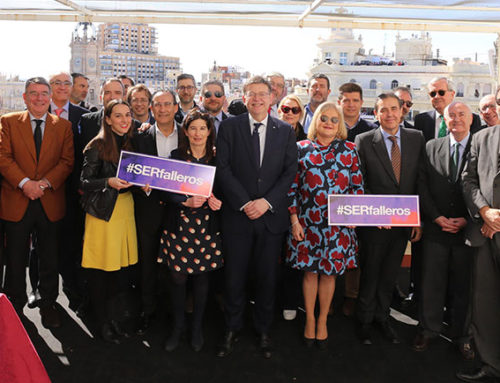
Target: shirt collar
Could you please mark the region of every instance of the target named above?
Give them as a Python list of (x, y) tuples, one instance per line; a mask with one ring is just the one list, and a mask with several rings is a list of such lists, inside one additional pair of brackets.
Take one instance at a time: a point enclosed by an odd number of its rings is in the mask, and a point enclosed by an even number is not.
[(361, 118), (361, 115), (359, 115), (357, 120), (356, 120), (355, 124), (354, 124), (351, 126), (349, 126), (347, 122), (344, 121), (345, 125), (348, 130), (352, 129), (357, 126)]
[(171, 137), (177, 133), (177, 125), (174, 121), (174, 128), (172, 132), (169, 136), (165, 136), (158, 127), (156, 121), (154, 125), (154, 126), (156, 130), (156, 134), (160, 134), (161, 136), (166, 137), (166, 138)]
[(456, 140), (453, 135), (454, 134), (449, 134), (450, 140), (450, 147), (452, 147), (458, 142), (460, 145), (461, 146), (465, 148), (466, 145), (470, 136), (470, 132), (469, 132), (466, 137), (462, 140), (461, 141), (456, 141)]
[(47, 115), (47, 113), (46, 113), (40, 118), (38, 118), (34, 117), (29, 111), (30, 121), (38, 120), (42, 120), (45, 123)]
[[(388, 133), (380, 126), (379, 128), (384, 138), (384, 139), (388, 139), (391, 135)], [(400, 138), (400, 134), (401, 130), (399, 127), (398, 130), (393, 136), (394, 136), (399, 139)]]
[[(51, 106), (51, 112), (54, 113), (55, 113), (55, 110), (59, 108), (59, 107), (54, 104), (52, 100), (50, 104)], [(65, 111), (69, 113), (69, 101), (61, 108)]]

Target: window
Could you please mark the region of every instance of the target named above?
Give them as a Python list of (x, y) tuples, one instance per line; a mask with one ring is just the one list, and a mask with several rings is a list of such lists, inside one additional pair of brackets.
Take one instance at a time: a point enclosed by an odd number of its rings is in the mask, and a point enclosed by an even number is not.
[(397, 80), (393, 80), (391, 83), (391, 89), (394, 89), (398, 87), (399, 85), (398, 81)]
[(340, 52), (339, 57), (339, 61), (340, 65), (347, 65), (347, 52)]
[(457, 86), (456, 97), (464, 97), (464, 84), (462, 83), (458, 83)]
[(374, 79), (373, 78), (370, 82), (369, 89), (376, 89), (377, 81)]

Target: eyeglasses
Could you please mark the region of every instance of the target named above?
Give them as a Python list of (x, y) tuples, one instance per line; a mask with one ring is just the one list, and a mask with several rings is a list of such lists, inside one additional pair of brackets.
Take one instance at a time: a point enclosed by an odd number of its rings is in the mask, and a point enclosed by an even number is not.
[(409, 109), (410, 108), (413, 106), (413, 102), (411, 101), (402, 101), (402, 105), (406, 105)]
[(191, 91), (195, 89), (195, 86), (189, 85), (191, 86), (180, 86), (176, 88), (180, 91), (184, 91), (186, 90)]
[(145, 104), (149, 104), (149, 99), (145, 98), (132, 98), (131, 103), (135, 103), (139, 104), (140, 103)]
[(321, 122), (326, 123), (329, 121), (330, 121), (334, 124), (335, 124), (339, 123), (339, 119), (337, 117), (333, 117), (329, 118), (325, 115), (321, 115), (320, 118)]
[(446, 94), (447, 90), (440, 90), (436, 91), (433, 91), (429, 92), (429, 96), (432, 98), (436, 97), (436, 95), (443, 96)]
[(246, 92), (246, 97), (249, 98), (257, 98), (255, 97), (263, 98), (268, 96), (271, 94), (268, 92), (257, 92), (259, 93), (252, 92), (248, 92), (247, 94)]
[(224, 94), (222, 92), (218, 91), (213, 92), (209, 91), (207, 91), (204, 93), (204, 97), (206, 98), (210, 98), (213, 94), (216, 98), (220, 98), (224, 96)]
[(291, 111), (294, 114), (299, 114), (301, 111), (300, 107), (290, 107), (283, 105), (281, 107), (281, 111), (286, 114), (287, 114)]
[(171, 102), (162, 102), (164, 103), (158, 102), (153, 102), (152, 106), (158, 108), (162, 106), (165, 107), (172, 107), (170, 106), (175, 105)]
[(59, 86), (63, 85), (64, 86), (71, 86), (72, 84), (72, 82), (70, 81), (63, 81), (58, 80), (50, 82), (51, 85)]

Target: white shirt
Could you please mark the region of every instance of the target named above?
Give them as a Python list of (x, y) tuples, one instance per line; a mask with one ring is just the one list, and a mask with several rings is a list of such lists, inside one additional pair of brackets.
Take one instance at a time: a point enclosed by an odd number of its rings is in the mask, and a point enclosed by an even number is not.
[(171, 152), (178, 147), (178, 133), (176, 125), (174, 121), (174, 128), (172, 132), (168, 137), (163, 134), (158, 127), (156, 123), (154, 125), (156, 132), (156, 141), (158, 156), (167, 158), (170, 157)]
[(455, 145), (458, 142), (459, 146), (458, 148), (459, 150), (459, 160), (457, 165), (457, 169), (461, 169), (460, 168), (463, 158), (463, 154), (469, 138), (470, 134), (470, 132), (463, 140), (459, 141), (459, 142), (455, 140), (453, 134), (450, 134), (450, 157), (453, 157), (454, 153)]

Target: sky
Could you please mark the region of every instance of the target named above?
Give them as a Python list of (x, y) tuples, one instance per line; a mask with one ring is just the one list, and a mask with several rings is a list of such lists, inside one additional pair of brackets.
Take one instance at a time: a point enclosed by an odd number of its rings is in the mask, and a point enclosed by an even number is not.
[[(317, 42), (320, 37), (327, 38), (330, 33), (329, 29), (320, 28), (261, 27), (186, 25), (163, 24), (157, 25), (159, 41), (158, 48), (160, 54), (180, 57), (181, 65), (184, 72), (194, 74), (199, 82), (202, 73), (208, 71), (215, 61), (220, 65), (229, 65), (238, 66), (255, 74), (277, 71), (282, 72), (287, 78), (294, 77), (305, 79), (318, 53)], [(0, 50), (3, 54), (0, 59), (0, 73), (7, 75), (18, 75), (23, 79), (40, 75), (45, 76), (61, 70), (69, 70), (71, 34), (77, 24), (68, 22), (22, 21), (0, 21)], [(496, 34), (432, 32), (433, 53), (440, 48), (440, 57), (450, 60), (454, 57), (471, 57), (473, 61), (477, 52), (479, 62), (488, 62), (488, 50), (493, 48)], [(386, 53), (393, 51), (396, 32), (388, 31), (354, 30), (355, 36), (362, 35), (365, 51), (373, 49), (373, 53), (382, 53), (385, 44)], [(400, 37), (409, 37), (412, 32), (402, 31)]]

